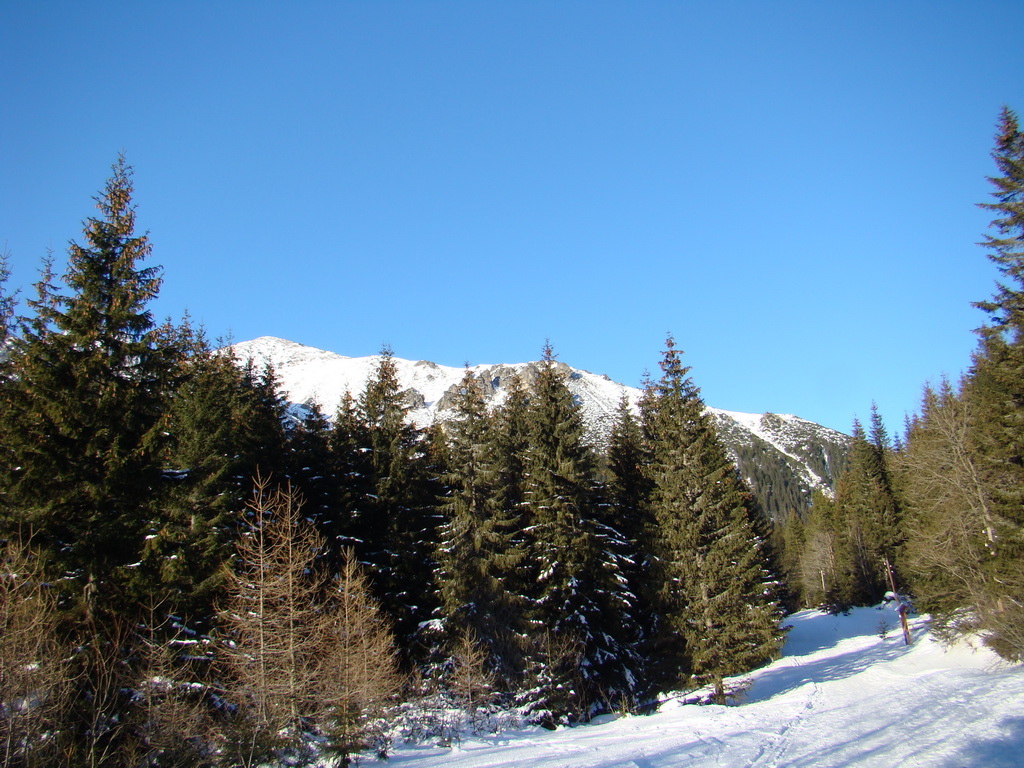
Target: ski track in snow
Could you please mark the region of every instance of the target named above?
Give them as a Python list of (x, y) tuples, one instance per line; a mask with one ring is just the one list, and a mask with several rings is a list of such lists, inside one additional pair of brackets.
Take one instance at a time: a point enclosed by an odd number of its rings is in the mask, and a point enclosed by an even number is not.
[(808, 684), (811, 690), (803, 706), (790, 721), (784, 723), (780, 731), (768, 734), (766, 739), (759, 746), (759, 752), (750, 764), (751, 768), (758, 768), (781, 765), (783, 757), (786, 753), (798, 730), (807, 723), (807, 719), (814, 709), (821, 696), (821, 690), (816, 683), (812, 682)]
[[(1021, 768), (1024, 764), (1024, 667), (1008, 666), (977, 642), (963, 642), (946, 649), (929, 635), (925, 618), (913, 619), (914, 644), (905, 647), (894, 609), (857, 608), (847, 616), (830, 616), (808, 610), (787, 618), (792, 627), (782, 659), (745, 677), (752, 683), (740, 705), (683, 705), (678, 698), (667, 701), (658, 713), (647, 716), (605, 716), (588, 725), (552, 731), (532, 728), (464, 739), (459, 747), (442, 749), (425, 745), (398, 745), (389, 764), (402, 768), (659, 768), (718, 766), (722, 768), (840, 768), (871, 766), (910, 768)], [(885, 640), (878, 637), (880, 621), (889, 626)]]

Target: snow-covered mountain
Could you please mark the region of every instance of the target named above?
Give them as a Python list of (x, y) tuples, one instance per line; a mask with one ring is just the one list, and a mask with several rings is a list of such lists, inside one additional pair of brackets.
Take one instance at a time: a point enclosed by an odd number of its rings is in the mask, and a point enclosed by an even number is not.
[[(720, 435), (736, 459), (741, 472), (751, 484), (767, 512), (775, 516), (787, 509), (802, 507), (813, 489), (830, 488), (845, 456), (849, 438), (843, 434), (792, 415), (736, 413), (709, 407), (709, 412), (714, 416)], [(357, 397), (380, 362), (380, 356), (349, 357), (273, 337), (266, 336), (232, 345), (239, 361), (252, 360), (257, 366), (272, 365), (281, 383), (284, 396), (297, 410), (316, 401), (329, 418), (347, 390)], [(426, 361), (411, 361), (395, 357), (395, 362), (411, 421), (422, 427), (447, 417), (457, 385), (466, 373), (464, 368), (445, 366)], [(597, 446), (604, 444), (610, 432), (620, 400), (624, 395), (635, 405), (642, 391), (583, 370), (558, 363), (566, 372), (568, 386), (580, 406), (590, 439)], [(485, 392), (492, 406), (502, 403), (510, 380), (517, 376), (528, 386), (538, 371), (536, 362), (471, 366), (470, 371), (485, 384)]]

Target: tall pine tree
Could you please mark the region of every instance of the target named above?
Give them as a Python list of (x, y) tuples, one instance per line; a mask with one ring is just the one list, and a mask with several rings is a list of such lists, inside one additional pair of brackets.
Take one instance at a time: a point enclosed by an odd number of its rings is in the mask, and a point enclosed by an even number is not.
[(582, 417), (548, 344), (530, 393), (527, 420), (530, 439), (525, 461), (524, 510), (533, 586), (529, 592), (534, 690), (530, 696), (534, 717), (543, 720), (586, 719), (608, 701), (631, 700), (637, 675), (635, 650), (622, 641), (621, 629), (633, 623), (634, 601), (625, 586), (617, 551), (619, 535), (599, 522), (596, 507), (596, 463), (592, 449), (585, 441)]
[(981, 206), (996, 215), (990, 226), (996, 234), (987, 236), (983, 244), (1002, 277), (991, 300), (976, 304), (989, 315), (989, 322), (979, 330), (980, 342), (964, 392), (970, 404), (972, 444), (988, 491), (995, 540), (988, 544), (987, 568), (994, 586), (988, 598), (987, 626), (993, 646), (1009, 658), (1024, 659), (1024, 566), (1024, 442), (1024, 137), (1016, 113), (1005, 107), (999, 117), (993, 155), (999, 174), (991, 178), (994, 200)]
[(454, 402), (453, 417), (444, 427), (448, 440), (449, 471), (446, 478), (450, 491), (443, 508), (444, 522), (439, 530), (437, 552), (440, 607), (449, 653), (455, 653), (462, 639), (467, 633), (483, 646), (486, 654), (484, 665), (508, 687), (519, 677), (521, 671), (522, 603), (512, 590), (514, 570), (522, 563), (524, 554), (515, 541), (516, 518), (505, 513), (496, 502), (497, 469), (489, 449), (493, 422), (487, 411), (480, 382), (467, 367)]
[[(303, 497), (305, 514), (323, 535), (331, 526), (336, 513), (336, 504), (338, 492), (335, 464), (330, 447), (332, 429), (318, 403), (314, 402), (307, 405), (307, 410), (289, 432), (287, 445), (289, 462), (288, 475), (293, 486)], [(330, 557), (340, 566), (340, 550)]]
[(854, 590), (851, 596), (853, 604), (871, 604), (879, 601), (890, 588), (887, 567), (894, 567), (902, 537), (901, 518), (893, 491), (889, 468), (888, 448), (884, 429), (876, 408), (872, 404), (871, 429), (867, 436), (857, 422), (854, 426), (853, 439), (846, 468), (837, 485), (836, 504), (844, 508), (849, 530), (857, 532), (856, 539), (851, 541), (851, 558), (854, 565), (855, 579)]
[(74, 579), (88, 609), (100, 598), (110, 599), (124, 582), (141, 549), (148, 513), (161, 482), (159, 421), (174, 352), (161, 346), (148, 305), (156, 296), (161, 282), (158, 267), (142, 265), (152, 252), (147, 236), (136, 233), (131, 169), (121, 157), (97, 202), (100, 215), (85, 221), (84, 244), (71, 243), (64, 281), (68, 293), (58, 292), (48, 265), (38, 286), (37, 298), (29, 304), (34, 313), (11, 341), (10, 358), (13, 375), (5, 388), (1, 423), (3, 451), (3, 527), (6, 535), (18, 535), (47, 550), (54, 562)]
[[(653, 552), (654, 521), (651, 512), (650, 445), (644, 438), (643, 429), (628, 398), (624, 395), (620, 401), (606, 451), (608, 481), (605, 489), (607, 526), (619, 533), (621, 543), (620, 554), (621, 570), (634, 601), (634, 622), (630, 629), (628, 642), (643, 656), (648, 656), (657, 635), (658, 618), (655, 598), (658, 588)], [(652, 681), (649, 675), (641, 674), (637, 682), (637, 694), (642, 698), (652, 692), (647, 688)]]
[(330, 520), (322, 522), (322, 533), (327, 538), (329, 552), (358, 546), (360, 556), (365, 554), (365, 543), (371, 540), (369, 511), (373, 497), (373, 478), (368, 427), (360, 412), (358, 401), (346, 390), (336, 411), (329, 438), (329, 448), (332, 459), (332, 471), (336, 479), (336, 496), (333, 506), (336, 511)]
[(397, 365), (390, 348), (384, 347), (376, 371), (367, 383), (359, 404), (367, 432), (371, 491), (361, 529), (364, 536), (362, 552), (371, 569), (370, 573), (383, 609), (393, 622), (396, 639), (408, 662), (424, 657), (426, 649), (420, 646), (417, 637), (420, 625), (430, 619), (435, 600), (432, 586), (434, 567), (435, 503), (426, 474), (421, 432), (406, 421), (406, 409), (400, 388)]
[(663, 375), (654, 386), (645, 421), (649, 424), (652, 453), (650, 476), (653, 487), (652, 502), (656, 528), (655, 555), (662, 587), (658, 596), (661, 619), (658, 648), (662, 686), (673, 686), (690, 681), (713, 685), (715, 699), (724, 700), (723, 678), (771, 660), (778, 654), (782, 636), (779, 626), (782, 610), (775, 596), (775, 580), (755, 519), (753, 502), (723, 448), (671, 336), (660, 364)]

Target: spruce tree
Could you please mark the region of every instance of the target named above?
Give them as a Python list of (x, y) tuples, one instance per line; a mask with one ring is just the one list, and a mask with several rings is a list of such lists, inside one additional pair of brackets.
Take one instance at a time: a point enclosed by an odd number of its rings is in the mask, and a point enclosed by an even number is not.
[[(642, 657), (647, 655), (657, 634), (656, 594), (658, 586), (654, 576), (656, 570), (653, 560), (654, 543), (652, 539), (654, 522), (651, 511), (651, 484), (649, 479), (650, 451), (640, 423), (628, 398), (623, 396), (619, 404), (607, 448), (606, 520), (609, 528), (619, 533), (621, 542), (619, 558), (628, 589), (634, 600), (634, 625), (630, 627), (627, 641)], [(645, 696), (649, 676), (642, 674), (637, 682), (637, 694)]]
[(509, 545), (515, 564), (503, 573), (503, 586), (514, 602), (521, 607), (519, 614), (509, 625), (513, 647), (507, 658), (507, 677), (499, 682), (522, 682), (527, 664), (529, 637), (527, 609), (528, 594), (536, 585), (530, 563), (530, 532), (526, 530), (527, 510), (524, 502), (526, 481), (526, 457), (530, 441), (528, 418), (529, 395), (519, 376), (512, 376), (504, 400), (491, 411), (485, 437), (485, 453), (488, 459), (490, 495), (489, 504), (496, 518), (507, 522), (511, 535)]
[(513, 519), (518, 519), (523, 513), (525, 458), (529, 442), (529, 432), (527, 418), (529, 395), (519, 377), (513, 377), (509, 384), (504, 402), (493, 411), (492, 418), (492, 427), (489, 432), (489, 451), (496, 475), (494, 485), (494, 502), (500, 513)]
[(994, 540), (988, 543), (987, 570), (994, 586), (986, 602), (993, 607), (987, 614), (991, 643), (1009, 658), (1024, 658), (1024, 605), (1018, 596), (1024, 591), (1024, 493), (1024, 137), (1016, 113), (1005, 107), (999, 117), (993, 157), (1000, 175), (991, 177), (994, 200), (981, 206), (996, 215), (990, 226), (996, 234), (986, 236), (983, 245), (1002, 276), (993, 297), (976, 305), (988, 314), (988, 323), (979, 330), (980, 341), (964, 392), (970, 404), (971, 440), (989, 498), (987, 505), (993, 517)]
[(164, 604), (168, 611), (204, 621), (211, 616), (213, 598), (220, 581), (221, 569), (230, 552), (232, 533), (227, 519), (243, 504), (244, 492), (233, 477), (239, 472), (234, 460), (240, 450), (232, 407), (237, 406), (242, 374), (230, 359), (219, 358), (209, 349), (204, 338), (193, 335), (190, 327), (182, 326), (184, 356), (176, 363), (176, 384), (163, 413), (161, 427), (167, 436), (160, 452), (166, 484), (147, 528), (146, 539), (132, 588), (141, 603)]
[(338, 493), (334, 462), (330, 448), (331, 426), (317, 402), (307, 403), (307, 409), (287, 434), (287, 444), (289, 461), (288, 476), (293, 486), (304, 498), (304, 512), (322, 534), (329, 528), (336, 513), (336, 502)]
[(661, 362), (662, 376), (654, 386), (648, 416), (652, 453), (650, 478), (653, 485), (652, 502), (656, 528), (656, 564), (662, 587), (657, 598), (660, 617), (658, 650), (662, 686), (670, 686), (691, 681), (714, 686), (715, 699), (724, 700), (723, 677), (750, 669), (777, 656), (781, 643), (781, 608), (775, 596), (776, 581), (755, 522), (756, 510), (716, 435), (714, 426), (670, 336)]
[(781, 599), (788, 611), (794, 611), (804, 607), (804, 586), (802, 577), (801, 558), (807, 544), (807, 534), (804, 517), (793, 508), (785, 511), (772, 530), (772, 548), (776, 554), (778, 571), (782, 577), (783, 593)]
[(550, 348), (547, 344), (530, 395), (527, 419), (530, 440), (526, 455), (524, 504), (533, 589), (529, 591), (534, 689), (530, 704), (535, 718), (552, 721), (586, 719), (601, 705), (601, 696), (610, 701), (630, 700), (637, 674), (635, 650), (621, 642), (621, 628), (634, 622), (634, 601), (625, 586), (616, 544), (609, 546), (609, 541), (620, 537), (597, 520), (596, 500), (596, 463), (592, 449), (584, 440), (583, 419)]
[(998, 121), (993, 157), (1000, 175), (988, 178), (995, 188), (993, 192), (994, 202), (979, 204), (983, 208), (997, 215), (990, 225), (995, 231), (996, 235), (986, 235), (982, 244), (989, 252), (988, 257), (996, 265), (1005, 281), (997, 284), (997, 290), (992, 299), (975, 304), (989, 315), (990, 323), (979, 332), (986, 342), (997, 340), (1013, 345), (1024, 343), (1024, 244), (1024, 133), (1020, 129), (1016, 112), (1004, 107)]
[(801, 604), (806, 607), (819, 607), (833, 612), (848, 609), (852, 604), (850, 597), (850, 577), (853, 571), (847, 548), (841, 546), (841, 534), (847, 529), (847, 523), (831, 494), (819, 489), (813, 495), (810, 507), (803, 522), (802, 546), (798, 559), (798, 582)]
[(892, 486), (884, 428), (876, 411), (873, 407), (871, 435), (867, 435), (858, 421), (854, 421), (851, 446), (845, 470), (837, 482), (835, 502), (842, 522), (836, 531), (841, 547), (846, 548), (845, 557), (850, 567), (841, 603), (845, 605), (867, 605), (879, 602), (890, 587), (887, 566), (895, 567), (903, 537), (900, 513)]
[(356, 399), (346, 390), (336, 411), (329, 437), (329, 446), (336, 483), (335, 514), (322, 524), (322, 532), (327, 540), (329, 550), (340, 551), (354, 546), (360, 557), (365, 557), (366, 543), (371, 541), (370, 513), (373, 490), (373, 478), (368, 427), (360, 412)]
[(1000, 117), (993, 156), (1001, 175), (992, 178), (994, 202), (981, 205), (997, 215), (990, 225), (997, 234), (986, 236), (983, 244), (1003, 277), (992, 299), (975, 304), (989, 315), (989, 322), (979, 330), (980, 344), (975, 356), (967, 393), (973, 401), (978, 425), (972, 432), (990, 478), (996, 502), (1010, 530), (1019, 529), (1024, 522), (1024, 409), (1024, 134), (1019, 128), (1017, 114), (1005, 107)]
[(484, 665), (508, 687), (520, 674), (521, 664), (518, 638), (522, 636), (522, 605), (510, 588), (514, 582), (510, 577), (523, 560), (523, 553), (514, 540), (515, 519), (503, 513), (496, 503), (495, 487), (497, 472), (489, 449), (492, 421), (487, 412), (480, 382), (467, 367), (454, 403), (453, 418), (444, 427), (448, 440), (448, 459), (450, 468), (445, 479), (450, 490), (443, 506), (444, 522), (438, 532), (437, 556), (440, 609), (449, 655), (454, 656), (467, 634), (483, 647), (485, 654)]
[(9, 292), (6, 287), (11, 275), (11, 271), (8, 261), (8, 252), (0, 252), (0, 366), (6, 361), (7, 356), (6, 349), (7, 341), (14, 329), (17, 300), (17, 292), (13, 293)]
[(176, 366), (175, 385), (161, 421), (161, 430), (166, 436), (161, 454), (167, 486), (147, 527), (145, 545), (132, 584), (133, 594), (140, 603), (162, 603), (166, 609), (196, 622), (196, 629), (208, 630), (213, 602), (222, 586), (224, 565), (231, 554), (237, 532), (237, 513), (244, 508), (257, 480), (283, 479), (286, 471), (282, 417), (285, 409), (271, 371), (258, 374), (250, 363), (240, 364), (229, 349), (212, 350), (203, 335), (184, 327), (178, 330), (182, 347), (190, 352)]
[(247, 391), (246, 405), (249, 410), (247, 429), (247, 438), (249, 447), (248, 460), (251, 466), (249, 480), (258, 477), (269, 478), (275, 476), (282, 480), (289, 467), (286, 425), (288, 418), (287, 404), (280, 389), (280, 383), (272, 364), (268, 362), (261, 368), (257, 368), (253, 360), (249, 358), (242, 366), (244, 385)]
[(649, 499), (651, 490), (646, 471), (650, 461), (649, 455), (640, 425), (627, 396), (624, 395), (618, 404), (615, 421), (609, 436), (607, 454), (609, 503), (615, 508), (618, 526), (623, 533), (639, 543), (650, 532), (647, 524)]
[[(815, 495), (807, 517), (805, 534), (806, 549), (801, 558), (803, 591), (805, 599), (834, 611), (842, 611), (856, 605), (869, 605), (879, 602), (890, 589), (890, 568), (896, 578), (905, 537), (901, 509), (895, 488), (892, 466), (893, 452), (877, 408), (872, 404), (871, 430), (868, 435), (857, 418), (853, 423), (850, 448), (844, 468), (837, 481), (834, 496)], [(820, 583), (812, 575), (817, 572)]]
[(435, 499), (431, 497), (426, 473), (421, 433), (405, 420), (406, 410), (400, 389), (397, 366), (389, 347), (382, 350), (376, 371), (367, 383), (359, 404), (367, 430), (372, 490), (362, 529), (366, 536), (364, 551), (382, 607), (393, 623), (396, 637), (407, 663), (426, 654), (416, 638), (420, 625), (430, 619), (435, 600), (432, 587), (434, 567)]
[(121, 157), (97, 202), (101, 214), (85, 221), (84, 244), (71, 243), (64, 283), (69, 293), (59, 293), (47, 263), (30, 307), (33, 313), (10, 343), (11, 378), (3, 389), (2, 430), (4, 486), (2, 524), (5, 534), (32, 538), (34, 545), (46, 549), (55, 564), (75, 580), (89, 610), (98, 599), (110, 600), (127, 578), (141, 550), (148, 512), (161, 484), (159, 421), (175, 351), (162, 348), (148, 305), (156, 296), (161, 282), (158, 268), (142, 264), (152, 254), (147, 235), (136, 233), (131, 169)]

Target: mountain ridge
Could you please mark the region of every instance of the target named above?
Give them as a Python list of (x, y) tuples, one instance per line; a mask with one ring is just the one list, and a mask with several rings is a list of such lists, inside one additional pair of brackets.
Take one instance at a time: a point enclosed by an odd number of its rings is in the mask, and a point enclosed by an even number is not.
[[(729, 411), (705, 405), (715, 422), (719, 435), (766, 512), (776, 519), (791, 509), (805, 509), (814, 490), (830, 491), (844, 462), (850, 436), (790, 414), (751, 414)], [(252, 361), (256, 366), (272, 365), (284, 396), (297, 417), (315, 402), (330, 419), (346, 391), (357, 397), (381, 361), (381, 355), (350, 357), (276, 337), (265, 336), (231, 345), (230, 349), (240, 362)], [(445, 420), (455, 390), (467, 369), (484, 384), (485, 397), (490, 408), (502, 404), (507, 393), (507, 383), (515, 376), (528, 386), (537, 371), (538, 362), (483, 364), (458, 368), (422, 360), (416, 361), (393, 357), (408, 410), (407, 419), (421, 427)], [(626, 396), (635, 409), (643, 391), (559, 361), (555, 364), (566, 373), (566, 384), (579, 404), (590, 442), (600, 448), (607, 443), (621, 397)]]

